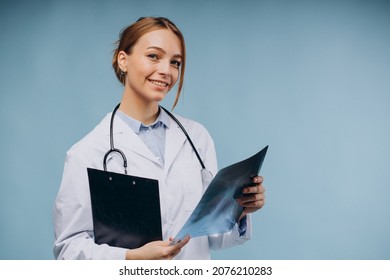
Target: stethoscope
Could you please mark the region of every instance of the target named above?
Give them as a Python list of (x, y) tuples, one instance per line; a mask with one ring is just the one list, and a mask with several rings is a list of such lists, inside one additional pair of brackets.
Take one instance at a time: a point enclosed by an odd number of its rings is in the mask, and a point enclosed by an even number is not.
[[(112, 153), (119, 153), (123, 160), (124, 173), (127, 174), (127, 159), (125, 155), (121, 150), (114, 147), (113, 131), (114, 119), (116, 113), (120, 105), (120, 102), (114, 109), (111, 116), (110, 125), (110, 149), (106, 153), (103, 159), (103, 165), (104, 171), (107, 171), (107, 160), (108, 156)], [(187, 132), (183, 126), (177, 118), (170, 112), (166, 109), (160, 105), (160, 108), (164, 110), (177, 124), (183, 132), (193, 149), (200, 164), (202, 168), (202, 177), (203, 181), (211, 181), (212, 177), (213, 177), (210, 171), (207, 170), (196, 148)]]

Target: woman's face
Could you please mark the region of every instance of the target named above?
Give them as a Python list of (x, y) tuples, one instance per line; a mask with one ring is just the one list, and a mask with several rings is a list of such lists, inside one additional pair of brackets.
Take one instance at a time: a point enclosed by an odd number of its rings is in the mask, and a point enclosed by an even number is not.
[(127, 91), (141, 101), (148, 103), (160, 102), (174, 85), (178, 79), (182, 59), (181, 52), (181, 46), (179, 38), (171, 31), (167, 29), (158, 29), (145, 34), (137, 42), (133, 47), (129, 55), (124, 52), (120, 52), (118, 61), (124, 67), (120, 67), (126, 72), (125, 92)]

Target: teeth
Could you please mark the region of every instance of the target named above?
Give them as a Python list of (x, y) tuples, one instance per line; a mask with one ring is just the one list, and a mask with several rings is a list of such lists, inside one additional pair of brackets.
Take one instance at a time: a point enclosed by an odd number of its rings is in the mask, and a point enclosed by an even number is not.
[(168, 84), (163, 82), (158, 81), (150, 80), (150, 82), (158, 86), (168, 86)]

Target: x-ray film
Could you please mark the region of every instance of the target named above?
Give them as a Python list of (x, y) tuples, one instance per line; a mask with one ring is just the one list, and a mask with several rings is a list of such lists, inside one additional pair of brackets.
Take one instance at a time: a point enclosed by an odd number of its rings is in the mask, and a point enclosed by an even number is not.
[(259, 173), (267, 151), (268, 145), (265, 148), (253, 156), (242, 161), (224, 168), (219, 171), (211, 182), (195, 209), (174, 240), (174, 243), (182, 239), (188, 234), (193, 238), (199, 236), (222, 233), (232, 230), (238, 219), (242, 213), (243, 209), (235, 200), (242, 195), (242, 189), (253, 184), (252, 178)]

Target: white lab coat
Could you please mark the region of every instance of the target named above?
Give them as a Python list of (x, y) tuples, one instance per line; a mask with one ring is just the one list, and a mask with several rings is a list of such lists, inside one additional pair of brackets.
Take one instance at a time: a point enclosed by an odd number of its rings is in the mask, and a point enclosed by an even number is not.
[[(196, 206), (207, 186), (203, 186), (201, 175), (201, 166), (192, 148), (184, 134), (177, 124), (171, 118), (169, 127), (166, 131), (165, 162), (163, 167), (155, 156), (131, 129), (120, 118), (116, 117), (114, 123), (114, 139), (115, 147), (121, 149), (126, 155), (128, 162), (128, 174), (132, 175), (157, 179), (159, 183), (163, 240), (176, 235)], [(87, 167), (101, 169), (104, 155), (109, 149), (109, 131), (110, 113), (90, 133), (72, 147), (67, 153), (61, 186), (55, 203), (54, 216), (55, 237), (54, 254), (57, 259), (124, 259), (127, 249), (94, 244), (93, 235), (93, 225), (87, 171)], [(240, 237), (238, 231), (237, 224), (230, 233), (192, 238), (175, 259), (210, 259), (210, 249), (221, 249), (243, 243), (251, 237), (251, 222), (248, 216), (246, 233)], [(215, 175), (217, 171), (217, 164), (214, 144), (206, 129), (199, 123), (177, 116), (192, 139), (207, 169)], [(107, 161), (107, 169), (114, 172), (123, 173), (123, 161), (120, 155), (113, 152)], [(140, 209), (141, 212), (149, 209)]]

